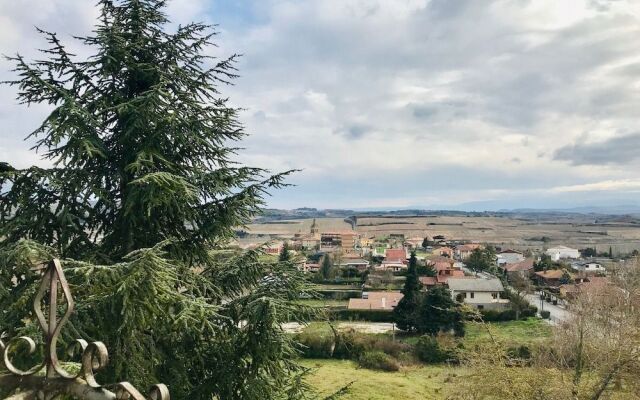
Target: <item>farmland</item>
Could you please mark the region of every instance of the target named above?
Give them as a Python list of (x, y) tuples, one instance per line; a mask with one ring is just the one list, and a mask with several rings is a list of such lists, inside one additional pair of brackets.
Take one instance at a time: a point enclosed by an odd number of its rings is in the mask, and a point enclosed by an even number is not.
[[(514, 215), (497, 216), (449, 216), (443, 215), (425, 216), (359, 217), (356, 230), (362, 237), (385, 237), (391, 234), (402, 234), (406, 237), (418, 237), (442, 235), (451, 240), (470, 240), (492, 244), (499, 247), (511, 247), (523, 250), (538, 250), (555, 245), (562, 245), (579, 248), (594, 247), (599, 251), (608, 251), (610, 246), (615, 254), (625, 254), (640, 248), (640, 225), (634, 217), (607, 217), (595, 215), (572, 214), (566, 215)], [(246, 229), (248, 234), (244, 241), (257, 242), (278, 238), (287, 238), (299, 233), (305, 234), (309, 232), (313, 219), (306, 219), (275, 221), (251, 224)], [(351, 225), (340, 218), (319, 218), (316, 223), (321, 232), (332, 231), (351, 230)]]

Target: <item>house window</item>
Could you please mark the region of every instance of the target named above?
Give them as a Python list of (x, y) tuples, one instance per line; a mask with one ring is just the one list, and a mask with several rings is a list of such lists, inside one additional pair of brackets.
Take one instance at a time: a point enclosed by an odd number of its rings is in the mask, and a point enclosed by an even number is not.
[(470, 294), (470, 298), (472, 298), (473, 300), (474, 296), (474, 292), (471, 292)]
[(477, 308), (479, 310), (483, 310), (484, 309), (484, 305), (478, 305)]
[(497, 293), (492, 293), (492, 297), (493, 299), (497, 299), (498, 295)]

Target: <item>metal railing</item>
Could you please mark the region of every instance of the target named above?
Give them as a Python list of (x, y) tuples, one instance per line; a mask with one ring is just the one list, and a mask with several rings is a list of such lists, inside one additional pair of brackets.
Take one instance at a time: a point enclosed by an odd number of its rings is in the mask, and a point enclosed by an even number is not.
[[(20, 345), (26, 345), (29, 353), (34, 354), (38, 346), (32, 338), (23, 336), (12, 339), (4, 343), (0, 334), (0, 351), (2, 355), (1, 363), (9, 373), (0, 376), (0, 393), (5, 393), (4, 400), (51, 400), (65, 395), (82, 400), (170, 400), (168, 388), (162, 384), (154, 385), (146, 397), (127, 381), (108, 385), (98, 384), (94, 373), (108, 365), (108, 354), (106, 346), (101, 342), (89, 343), (82, 339), (77, 339), (68, 350), (69, 355), (81, 352), (80, 370), (72, 373), (65, 369), (58, 358), (57, 346), (61, 330), (72, 314), (74, 307), (74, 301), (59, 260), (55, 259), (47, 264), (37, 293), (33, 301), (33, 308), (43, 334), (44, 344), (44, 356), (42, 361), (29, 369), (17, 368), (12, 359), (12, 352)], [(64, 299), (66, 310), (58, 317), (59, 303), (59, 292)], [(48, 292), (48, 302), (43, 300)]]

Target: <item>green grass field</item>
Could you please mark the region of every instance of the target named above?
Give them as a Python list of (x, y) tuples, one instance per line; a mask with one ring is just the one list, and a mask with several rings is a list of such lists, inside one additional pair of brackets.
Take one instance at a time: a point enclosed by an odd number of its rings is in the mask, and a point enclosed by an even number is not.
[(316, 307), (347, 307), (348, 303), (348, 300), (343, 300), (321, 299), (306, 299), (304, 300), (299, 300), (298, 303)]
[[(467, 373), (464, 368), (444, 365), (405, 365), (399, 372), (384, 372), (358, 368), (355, 362), (347, 360), (326, 360), (306, 359), (301, 362), (313, 370), (308, 381), (317, 391), (319, 400), (335, 393), (353, 381), (347, 391), (340, 399), (349, 400), (382, 400), (445, 399), (448, 390), (453, 388), (457, 379)], [(523, 321), (498, 322), (484, 324), (466, 323), (466, 334), (462, 342), (466, 348), (491, 340), (491, 336), (505, 345), (509, 346), (540, 343), (550, 338), (552, 331), (550, 326), (540, 319), (531, 318)], [(315, 336), (333, 335), (327, 323), (315, 322), (306, 327), (305, 332)], [(397, 339), (411, 343), (416, 341), (419, 336), (406, 336), (398, 335)], [(390, 333), (380, 335), (390, 336)]]
[(491, 335), (495, 339), (507, 344), (533, 344), (542, 342), (550, 338), (552, 333), (552, 328), (547, 323), (540, 319), (536, 318), (530, 318), (526, 320), (502, 322), (496, 322), (483, 324), (477, 323), (468, 323), (465, 325), (466, 331), (465, 340), (465, 344), (472, 344), (475, 342), (491, 340)]
[(451, 368), (443, 366), (406, 367), (398, 372), (383, 372), (357, 368), (356, 362), (345, 360), (304, 360), (303, 364), (313, 370), (308, 382), (317, 390), (319, 399), (323, 399), (335, 393), (346, 385), (352, 382), (344, 395), (339, 397), (342, 400), (402, 400), (445, 399), (444, 393), (449, 381), (460, 373), (461, 368)]
[[(509, 345), (516, 344), (532, 344), (541, 342), (550, 338), (552, 333), (552, 328), (545, 322), (538, 318), (530, 318), (526, 320), (502, 322), (495, 322), (483, 324), (470, 322), (466, 323), (465, 327), (466, 333), (463, 340), (465, 345), (472, 345), (479, 342), (491, 340), (491, 336), (497, 340)], [(316, 335), (331, 335), (332, 333), (328, 323), (324, 322), (311, 322), (304, 330), (304, 332)], [(398, 339), (411, 343), (415, 342), (419, 337), (415, 335), (408, 336), (398, 335)], [(340, 301), (335, 301), (335, 304), (341, 304)], [(340, 322), (336, 321), (335, 324), (339, 326)], [(391, 332), (384, 335), (391, 335)]]

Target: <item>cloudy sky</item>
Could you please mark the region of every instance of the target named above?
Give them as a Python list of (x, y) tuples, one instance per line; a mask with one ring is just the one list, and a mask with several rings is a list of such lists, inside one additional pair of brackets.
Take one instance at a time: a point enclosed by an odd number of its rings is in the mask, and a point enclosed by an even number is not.
[[(167, 12), (175, 24), (196, 20), (219, 24), (219, 47), (209, 51), (214, 55), (244, 54), (238, 66), (242, 77), (224, 91), (235, 105), (243, 107), (242, 120), (251, 135), (242, 144), (241, 162), (274, 170), (303, 169), (289, 180), (297, 186), (274, 193), (268, 204), (273, 207), (366, 208), (411, 207), (481, 209), (628, 204), (640, 203), (640, 2), (618, 0), (506, 1), (462, 0), (173, 0)], [(76, 50), (70, 35), (89, 33), (97, 12), (91, 0), (0, 0), (0, 53), (20, 52), (31, 57), (43, 43), (32, 27), (37, 26), (58, 32)], [(15, 103), (15, 88), (0, 87), (0, 159), (21, 167), (42, 162), (22, 139), (46, 113), (46, 107), (26, 108)], [(0, 80), (12, 78), (10, 63), (0, 61)]]

